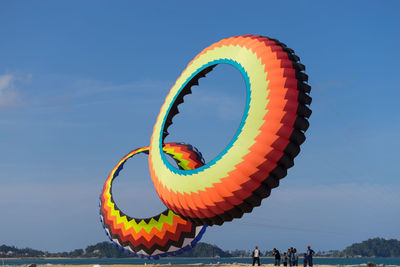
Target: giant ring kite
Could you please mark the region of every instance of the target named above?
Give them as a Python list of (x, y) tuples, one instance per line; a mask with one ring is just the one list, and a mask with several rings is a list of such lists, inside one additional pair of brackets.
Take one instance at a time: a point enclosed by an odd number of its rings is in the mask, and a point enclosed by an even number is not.
[[(260, 36), (246, 35), (224, 39), (205, 49), (191, 61), (171, 89), (161, 109), (154, 127), (150, 146), (149, 161), (151, 176), (157, 192), (164, 204), (170, 209), (193, 222), (209, 225), (218, 224), (240, 217), (260, 205), (261, 200), (269, 196), (271, 189), (279, 185), (279, 180), (286, 176), (288, 168), (293, 166), (294, 159), (300, 151), (300, 146), (305, 140), (304, 132), (309, 128), (308, 119), (312, 112), (307, 106), (312, 102), (308, 94), (311, 88), (307, 83), (308, 77), (304, 72), (305, 68), (291, 49), (274, 39)], [(192, 86), (198, 84), (199, 78), (203, 77), (218, 64), (230, 64), (240, 71), (245, 81), (247, 93), (244, 114), (238, 129), (228, 146), (214, 159), (206, 165), (190, 170), (179, 170), (168, 162), (163, 152), (164, 141), (173, 118), (178, 112), (177, 106), (183, 102), (183, 97), (190, 92)]]
[[(113, 199), (112, 194), (112, 183), (122, 169), (126, 161), (130, 158), (141, 153), (148, 153), (149, 147), (144, 147), (132, 151), (122, 158), (114, 168), (108, 177), (104, 185), (100, 198), (100, 218), (106, 233), (112, 242), (125, 251), (138, 256), (156, 259), (163, 256), (179, 254), (193, 247), (201, 238), (206, 229), (203, 225), (198, 226), (182, 218), (169, 209), (153, 217), (143, 219), (133, 218), (127, 215), (118, 208)], [(204, 163), (202, 156), (193, 146), (180, 143), (169, 143), (164, 145), (163, 151), (175, 160), (180, 168), (185, 169), (193, 169), (202, 166)]]

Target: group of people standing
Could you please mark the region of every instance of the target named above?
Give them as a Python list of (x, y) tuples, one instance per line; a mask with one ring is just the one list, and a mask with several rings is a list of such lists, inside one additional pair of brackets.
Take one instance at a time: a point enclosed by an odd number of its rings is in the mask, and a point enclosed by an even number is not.
[(289, 266), (298, 266), (298, 256), (296, 248), (291, 247), (291, 248), (281, 256), (279, 251), (275, 248), (274, 247), (273, 253), (275, 257), (275, 266), (280, 266), (280, 261), (282, 257), (282, 262), (284, 266), (287, 266), (289, 261)]
[[(283, 266), (288, 266), (288, 262), (290, 267), (291, 266), (298, 266), (299, 255), (298, 254), (296, 248), (291, 247), (282, 256), (281, 253), (275, 247), (273, 250), (273, 254), (275, 258), (275, 262), (274, 265), (279, 267), (282, 259)], [(304, 267), (309, 266), (313, 266), (312, 258), (315, 253), (314, 252), (311, 248), (310, 246), (307, 247), (307, 251), (308, 252), (304, 253), (303, 264)], [(257, 261), (258, 265), (259, 267), (260, 265), (260, 252), (258, 248), (258, 246), (256, 246), (254, 250), (252, 255), (253, 259), (253, 265), (252, 263), (253, 267)]]
[[(291, 247), (282, 256), (280, 253), (275, 247), (273, 250), (273, 254), (275, 257), (275, 266), (280, 266), (280, 262), (282, 258), (283, 267), (284, 266), (294, 266), (298, 266), (299, 255), (298, 254), (296, 248)], [(314, 253), (314, 252), (309, 245), (307, 248), (307, 252), (303, 254), (303, 265), (304, 267), (313, 265), (312, 260)]]

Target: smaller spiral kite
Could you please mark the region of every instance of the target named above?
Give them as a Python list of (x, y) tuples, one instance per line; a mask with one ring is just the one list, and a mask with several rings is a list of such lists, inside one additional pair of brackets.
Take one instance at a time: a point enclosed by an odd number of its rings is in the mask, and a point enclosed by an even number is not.
[[(107, 179), (100, 197), (100, 218), (106, 233), (112, 242), (125, 251), (140, 257), (145, 257), (155, 259), (169, 255), (176, 255), (195, 246), (206, 230), (206, 226), (198, 226), (182, 218), (171, 210), (167, 209), (163, 212), (150, 218), (139, 219), (130, 217), (120, 210), (115, 203), (112, 196), (112, 183), (122, 169), (126, 161), (130, 158), (141, 153), (148, 153), (149, 147), (144, 147), (132, 151), (122, 158), (114, 168)], [(163, 151), (174, 159), (181, 169), (193, 169), (202, 166), (204, 163), (202, 156), (193, 146), (179, 143), (169, 143), (164, 145)]]

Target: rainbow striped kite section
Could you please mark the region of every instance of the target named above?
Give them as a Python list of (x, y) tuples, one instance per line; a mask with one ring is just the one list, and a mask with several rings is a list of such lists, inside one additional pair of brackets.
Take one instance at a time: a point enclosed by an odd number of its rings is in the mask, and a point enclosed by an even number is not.
[[(174, 213), (173, 211), (168, 209), (154, 217), (141, 219), (131, 217), (122, 212), (115, 203), (112, 196), (112, 183), (122, 169), (126, 161), (132, 157), (141, 153), (148, 153), (149, 147), (144, 147), (132, 151), (122, 158), (114, 168), (108, 177), (104, 185), (100, 198), (100, 213), (101, 221), (106, 232), (112, 242), (122, 249), (137, 256), (156, 259), (163, 256), (179, 254), (193, 247), (201, 238), (206, 229), (206, 226), (198, 226)], [(179, 143), (169, 143), (164, 145), (163, 151), (174, 159), (180, 168), (185, 169), (192, 169), (197, 168), (203, 165), (204, 161), (200, 153), (193, 146)]]

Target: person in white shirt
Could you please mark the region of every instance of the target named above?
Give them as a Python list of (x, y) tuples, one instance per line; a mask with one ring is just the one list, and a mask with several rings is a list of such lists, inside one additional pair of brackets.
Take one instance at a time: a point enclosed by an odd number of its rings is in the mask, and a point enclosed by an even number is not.
[(252, 265), (254, 266), (257, 260), (258, 266), (260, 266), (260, 252), (257, 245), (256, 247), (255, 245), (255, 248), (252, 254), (253, 259), (253, 263)]

